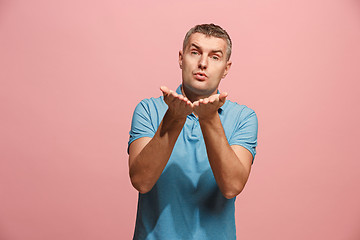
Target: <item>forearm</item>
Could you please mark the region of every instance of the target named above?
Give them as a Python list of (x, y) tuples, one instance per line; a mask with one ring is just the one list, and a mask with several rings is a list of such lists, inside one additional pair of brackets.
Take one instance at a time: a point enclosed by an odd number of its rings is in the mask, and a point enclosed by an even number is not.
[(206, 146), (208, 158), (216, 181), (221, 191), (225, 197), (230, 199), (238, 195), (244, 187), (248, 178), (250, 169), (246, 168), (242, 163), (228, 142), (218, 114), (217, 113), (209, 118), (203, 119), (199, 119), (200, 124)]
[(175, 119), (171, 117), (168, 111), (167, 111), (157, 131), (154, 136), (140, 152), (134, 158), (129, 165), (131, 182), (136, 189), (141, 193), (145, 193), (151, 190), (159, 178), (171, 155), (173, 148), (186, 120), (186, 117), (182, 119)]

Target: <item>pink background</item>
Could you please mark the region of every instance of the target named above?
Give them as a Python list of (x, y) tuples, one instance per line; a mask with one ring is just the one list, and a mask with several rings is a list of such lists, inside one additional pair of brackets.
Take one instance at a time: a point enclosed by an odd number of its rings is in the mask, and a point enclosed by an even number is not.
[(234, 43), (231, 70), (219, 89), (229, 92), (229, 99), (253, 108), (257, 113), (259, 120), (259, 148), (248, 184), (236, 202), (237, 238), (248, 240), (276, 239), (281, 240), (325, 239), (330, 240), (360, 240), (360, 154), (359, 149), (360, 123), (360, 2), (356, 0), (305, 0), (183, 1), (118, 1), (112, 0), (92, 1), (0, 0), (0, 240), (100, 240), (130, 239), (133, 232), (138, 195), (129, 182), (126, 150), (132, 112), (140, 99), (160, 95), (159, 86), (166, 85), (174, 90), (180, 82), (182, 76), (176, 59), (187, 29), (198, 23), (213, 22), (223, 26), (230, 34)]

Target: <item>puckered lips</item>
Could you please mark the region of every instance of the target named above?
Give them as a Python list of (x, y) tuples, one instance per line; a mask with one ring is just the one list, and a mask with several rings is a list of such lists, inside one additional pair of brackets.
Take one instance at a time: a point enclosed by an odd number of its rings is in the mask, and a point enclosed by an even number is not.
[(196, 72), (193, 74), (196, 80), (203, 81), (205, 81), (207, 79), (207, 75), (203, 72), (199, 71), (200, 72)]

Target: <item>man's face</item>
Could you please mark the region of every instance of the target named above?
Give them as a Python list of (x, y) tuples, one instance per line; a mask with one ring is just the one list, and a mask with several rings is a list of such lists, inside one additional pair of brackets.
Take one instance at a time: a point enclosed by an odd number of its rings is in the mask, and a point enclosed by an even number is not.
[(230, 69), (231, 61), (227, 61), (226, 56), (227, 43), (224, 39), (213, 37), (209, 37), (201, 33), (193, 33), (190, 37), (188, 42), (184, 50), (179, 52), (179, 64), (182, 71), (183, 89), (187, 97), (192, 100), (198, 100), (196, 99), (207, 97), (211, 95), (216, 94), (218, 86), (222, 78), (224, 78)]

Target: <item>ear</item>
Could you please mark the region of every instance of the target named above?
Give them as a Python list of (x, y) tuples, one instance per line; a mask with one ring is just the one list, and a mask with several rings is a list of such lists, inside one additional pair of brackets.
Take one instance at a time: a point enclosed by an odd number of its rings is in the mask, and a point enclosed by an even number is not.
[(180, 69), (182, 69), (183, 55), (183, 53), (181, 49), (179, 52), (179, 65)]
[(227, 61), (223, 76), (221, 77), (224, 78), (225, 78), (229, 71), (231, 67), (232, 63), (230, 60), (228, 61)]

